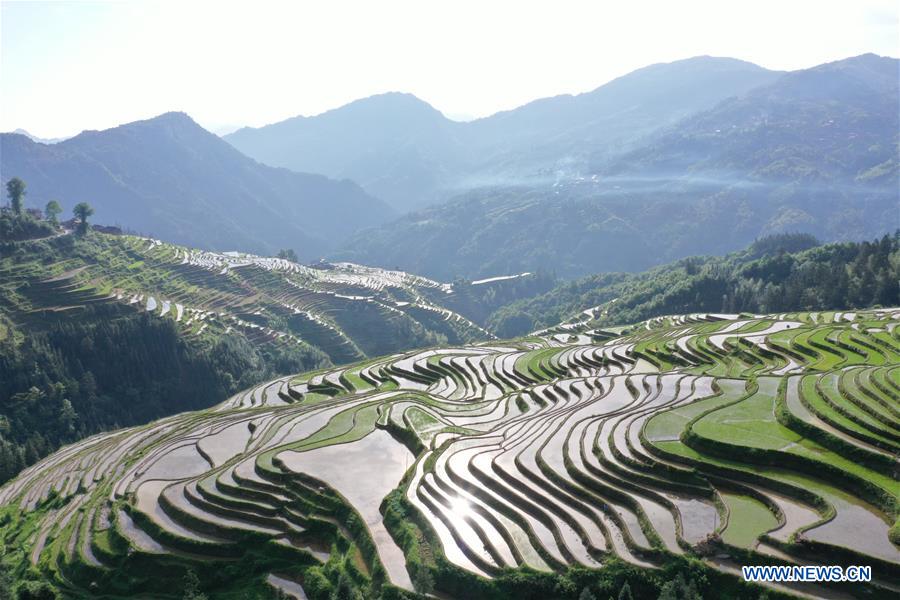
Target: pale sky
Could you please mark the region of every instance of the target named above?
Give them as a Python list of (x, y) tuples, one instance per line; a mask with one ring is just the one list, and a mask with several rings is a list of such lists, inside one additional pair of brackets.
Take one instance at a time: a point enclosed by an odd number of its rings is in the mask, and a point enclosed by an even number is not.
[(867, 52), (899, 56), (898, 0), (742, 0), (584, 1), (550, 0), (357, 1), (325, 0), (314, 2), (164, 0), (39, 2), (2, 0), (0, 8), (0, 132), (21, 128), (41, 137), (70, 136), (84, 129), (102, 129), (172, 110), (184, 111), (210, 130), (223, 131), (242, 125), (262, 125), (300, 114), (309, 116), (373, 94), (396, 90), (415, 94), (452, 118), (485, 116), (544, 96), (587, 91), (639, 67), (703, 54), (741, 58), (771, 69), (793, 70)]

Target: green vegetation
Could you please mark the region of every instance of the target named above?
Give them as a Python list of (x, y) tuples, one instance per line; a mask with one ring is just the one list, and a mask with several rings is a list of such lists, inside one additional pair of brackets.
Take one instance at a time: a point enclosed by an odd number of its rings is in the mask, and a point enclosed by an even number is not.
[(294, 262), (299, 262), (299, 259), (296, 253), (293, 249), (283, 249), (278, 252), (277, 257), (283, 259), (288, 260)]
[(73, 213), (76, 219), (76, 232), (80, 235), (85, 235), (87, 232), (89, 227), (88, 218), (94, 214), (94, 210), (87, 202), (81, 202), (76, 204), (73, 210)]
[(24, 197), (26, 193), (26, 183), (17, 177), (12, 177), (6, 184), (7, 194), (10, 201), (10, 207), (13, 213), (18, 216), (22, 213)]
[(752, 547), (756, 544), (759, 537), (778, 526), (778, 521), (769, 507), (752, 497), (735, 494), (722, 494), (729, 513), (729, 523), (722, 533), (722, 540), (728, 544), (740, 547)]
[(320, 364), (324, 357), (310, 348), (261, 348), (238, 336), (188, 338), (180, 334), (175, 322), (115, 306), (86, 307), (75, 320), (51, 323), (41, 331), (30, 330), (19, 343), (7, 339), (0, 347), (0, 397), (7, 399), (0, 407), (3, 429), (0, 435), (0, 481), (5, 481), (57, 447), (101, 431), (141, 423), (173, 413), (206, 407), (246, 386), (278, 374), (272, 366), (288, 370), (307, 368)]
[[(896, 479), (900, 385), (900, 309), (726, 317), (699, 315), (654, 318), (602, 337), (591, 331), (564, 342), (553, 332), (523, 339), (412, 351), (264, 382), (214, 407), (99, 436), (67, 446), (0, 488), (0, 534), (13, 589), (40, 589), (74, 598), (102, 595), (211, 598), (269, 597), (301, 587), (309, 598), (414, 598), (430, 592), (465, 598), (778, 598), (800, 590), (787, 584), (763, 590), (732, 575), (743, 564), (872, 564), (875, 580), (857, 589), (873, 597), (890, 596), (900, 558), (900, 487)], [(59, 427), (77, 421), (82, 404), (59, 402), (59, 394), (17, 400), (53, 408)], [(823, 598), (844, 592), (842, 583), (802, 588)]]
[(900, 278), (900, 232), (871, 242), (818, 245), (809, 235), (784, 235), (760, 239), (747, 249), (724, 257), (693, 257), (637, 274), (602, 274), (564, 283), (547, 293), (509, 304), (492, 314), (487, 325), (508, 335), (518, 335), (569, 320), (591, 326), (604, 326), (632, 323), (658, 316), (691, 312), (712, 313), (772, 313), (792, 311), (899, 305), (900, 299), (897, 283)]
[(52, 224), (41, 221), (26, 213), (17, 214), (11, 210), (4, 209), (0, 209), (0, 244), (5, 243), (51, 236), (55, 233), (55, 228)]
[[(411, 347), (470, 342), (491, 337), (488, 332), (445, 305), (483, 315), (500, 295), (525, 293), (521, 283), (474, 286), (479, 292), (450, 293), (439, 283), (406, 274), (354, 266), (337, 267), (323, 262), (314, 268), (298, 265), (287, 250), (284, 254), (291, 263), (270, 258), (206, 253), (142, 238), (87, 231), (87, 219), (92, 209), (86, 204), (79, 209), (76, 226), (83, 233), (69, 236), (51, 223), (57, 213), (49, 206), (46, 221), (4, 210), (0, 218), (0, 336), (0, 483), (61, 445), (112, 428), (139, 424), (170, 414), (207, 407), (254, 383), (280, 375), (404, 350)], [(370, 385), (352, 373), (347, 374), (360, 390)]]
[(62, 208), (58, 201), (54, 200), (50, 200), (45, 206), (44, 213), (46, 217), (51, 224), (58, 225), (58, 215), (62, 212)]

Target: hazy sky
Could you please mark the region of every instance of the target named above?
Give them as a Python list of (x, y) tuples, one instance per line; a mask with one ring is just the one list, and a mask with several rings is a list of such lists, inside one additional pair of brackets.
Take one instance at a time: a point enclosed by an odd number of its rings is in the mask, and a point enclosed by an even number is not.
[(20, 2), (3, 0), (0, 15), (0, 131), (21, 128), (43, 137), (72, 135), (83, 129), (100, 129), (174, 110), (185, 111), (206, 127), (219, 131), (239, 125), (261, 125), (299, 114), (316, 114), (361, 97), (392, 90), (414, 93), (451, 117), (484, 116), (543, 96), (586, 91), (641, 66), (704, 54), (742, 58), (772, 69), (796, 69), (867, 52), (893, 56), (900, 54), (897, 0), (807, 0), (554, 1), (459, 0), (271, 2), (256, 0), (239, 2), (174, 0)]

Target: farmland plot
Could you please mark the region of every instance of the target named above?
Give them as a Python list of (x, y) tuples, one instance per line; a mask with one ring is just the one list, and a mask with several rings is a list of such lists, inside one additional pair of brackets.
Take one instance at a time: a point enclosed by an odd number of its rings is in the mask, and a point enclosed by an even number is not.
[[(4, 536), (20, 543), (29, 563), (72, 594), (117, 587), (125, 570), (135, 592), (169, 594), (168, 581), (147, 575), (174, 561), (202, 573), (216, 586), (216, 572), (233, 573), (302, 598), (315, 570), (342, 560), (361, 581), (413, 590), (443, 585), (447, 570), (492, 579), (519, 567), (549, 573), (575, 565), (597, 570), (613, 557), (643, 568), (658, 568), (675, 555), (696, 557), (724, 570), (730, 561), (874, 564), (873, 594), (893, 589), (900, 566), (900, 485), (898, 479), (900, 388), (899, 310), (814, 315), (693, 315), (659, 318), (617, 332), (537, 333), (523, 340), (409, 352), (267, 382), (206, 411), (175, 416), (146, 426), (94, 437), (60, 450), (0, 489)], [(306, 274), (376, 292), (395, 276), (347, 266), (351, 273)], [(245, 268), (249, 258), (183, 254), (182, 260), (226, 271)], [(297, 266), (273, 258), (260, 268), (297, 272)], [(405, 514), (403, 526), (414, 538), (401, 534), (395, 511)]]

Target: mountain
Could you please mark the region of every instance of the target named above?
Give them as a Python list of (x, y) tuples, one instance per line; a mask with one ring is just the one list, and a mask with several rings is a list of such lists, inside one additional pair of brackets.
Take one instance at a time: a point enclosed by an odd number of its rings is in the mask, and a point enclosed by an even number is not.
[(473, 146), (488, 157), (476, 170), (486, 174), (504, 167), (519, 181), (544, 174), (555, 178), (583, 174), (593, 161), (618, 154), (638, 143), (647, 135), (699, 111), (712, 107), (722, 100), (774, 81), (782, 74), (741, 60), (719, 57), (701, 56), (673, 62), (650, 65), (613, 80), (592, 91), (577, 95), (564, 95), (537, 100), (521, 107), (466, 124), (468, 138), (474, 141)]
[(349, 181), (333, 181), (321, 175), (302, 174), (257, 163), (204, 129), (183, 113), (170, 113), (103, 131), (87, 131), (55, 145), (38, 144), (20, 134), (0, 134), (0, 169), (4, 180), (17, 175), (29, 185), (26, 205), (41, 207), (50, 199), (58, 199), (67, 213), (77, 202), (88, 201), (95, 207), (97, 220), (180, 243), (221, 250), (238, 249), (273, 255), (279, 248), (292, 248), (304, 259), (316, 258), (357, 229), (383, 222), (393, 211)]
[(867, 55), (780, 76), (773, 82), (721, 102), (643, 137), (640, 143), (614, 157), (593, 155), (585, 172), (558, 173), (548, 181), (486, 186), (355, 236), (335, 256), (343, 259), (385, 264), (440, 278), (485, 276), (489, 273), (547, 270), (568, 278), (601, 271), (637, 271), (695, 254), (722, 254), (742, 248), (757, 238), (776, 233), (807, 232), (825, 241), (861, 240), (892, 232), (898, 225), (898, 113), (897, 60)]
[(243, 128), (223, 138), (242, 152), (264, 163), (306, 172), (321, 173), (331, 177), (352, 179), (373, 195), (387, 200), (398, 210), (408, 210), (430, 200), (436, 190), (449, 183), (447, 175), (458, 172), (466, 152), (458, 137), (460, 124), (449, 120), (428, 104), (409, 94), (388, 93), (359, 100), (314, 117), (296, 117), (257, 129)]
[(868, 54), (784, 75), (775, 83), (757, 88), (742, 96), (726, 100), (710, 110), (691, 116), (647, 145), (618, 159), (607, 172), (612, 174), (631, 173), (705, 173), (738, 174), (752, 180), (801, 181), (805, 184), (860, 180), (884, 180), (896, 175), (898, 167), (897, 148), (900, 114), (897, 109), (899, 78), (897, 59)]
[(363, 99), (315, 117), (297, 117), (256, 129), (247, 127), (224, 138), (239, 150), (267, 164), (353, 180), (400, 211), (420, 208), (466, 189), (504, 182), (546, 178), (561, 169), (573, 172), (597, 157), (621, 150), (648, 133), (728, 97), (775, 80), (779, 74), (745, 62), (726, 58), (699, 57), (676, 62), (650, 66), (619, 78), (588, 93), (541, 99), (516, 109), (469, 122), (453, 122), (426, 103), (408, 94), (390, 93)]

